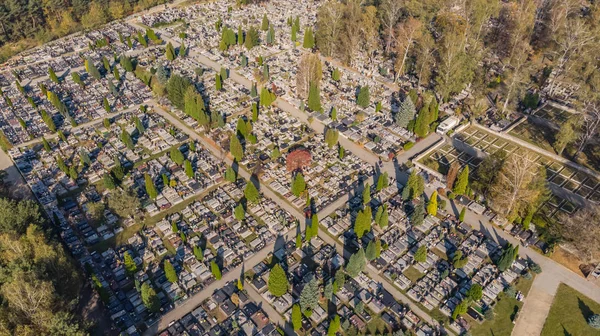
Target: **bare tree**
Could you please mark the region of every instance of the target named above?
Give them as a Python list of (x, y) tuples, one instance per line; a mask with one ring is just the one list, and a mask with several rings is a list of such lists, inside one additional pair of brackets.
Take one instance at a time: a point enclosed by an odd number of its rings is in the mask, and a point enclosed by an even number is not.
[(528, 71), (526, 71), (526, 65), (531, 48), (527, 42), (522, 41), (516, 44), (517, 48), (513, 56), (511, 70), (507, 72), (509, 73), (505, 82), (506, 84), (506, 90), (504, 102), (502, 109), (502, 114), (504, 115), (509, 104), (517, 92), (525, 86), (525, 82), (528, 78)]
[(574, 18), (568, 18), (564, 20), (563, 27), (556, 32), (553, 36), (557, 47), (555, 53), (557, 57), (553, 74), (554, 76), (548, 89), (548, 95), (553, 96), (560, 80), (571, 71), (571, 67), (577, 63), (572, 60), (584, 56), (583, 53), (595, 52), (591, 46), (598, 41), (597, 35), (594, 31), (590, 30), (589, 25), (581, 18), (576, 17)]
[(312, 83), (318, 86), (322, 77), (322, 68), (320, 59), (318, 55), (310, 53), (306, 53), (301, 56), (299, 67), (296, 76), (296, 92), (299, 97), (303, 98), (307, 98), (309, 90), (310, 84)]
[(580, 128), (579, 129), (579, 133), (578, 146), (577, 150), (574, 155), (575, 160), (578, 155), (582, 152), (592, 139), (596, 138), (600, 130), (600, 107), (598, 102), (587, 102), (584, 106), (584, 110)]
[(404, 67), (410, 50), (417, 39), (419, 39), (421, 32), (421, 22), (415, 18), (409, 17), (408, 19), (398, 25), (396, 29), (395, 39), (396, 41), (396, 55), (397, 53), (395, 64), (396, 71), (395, 72), (395, 77), (404, 74)]
[(543, 194), (545, 190), (545, 180), (543, 171), (535, 164), (533, 154), (529, 153), (521, 156), (514, 152), (506, 161), (499, 173), (496, 182), (492, 188), (492, 202), (495, 208), (504, 215), (509, 217), (515, 215), (518, 211), (536, 203)]
[(402, 10), (401, 2), (397, 0), (383, 0), (379, 6), (379, 11), (378, 12), (382, 26), (383, 26), (385, 46), (385, 50), (387, 53), (391, 53), (392, 44), (394, 40), (394, 31), (397, 22), (401, 16)]
[(600, 207), (596, 205), (588, 205), (587, 207), (580, 209), (573, 214), (564, 214), (560, 216), (560, 234), (577, 253), (580, 258), (585, 262), (590, 262), (597, 261), (600, 257)]
[(417, 42), (418, 52), (418, 57), (416, 57), (419, 85), (426, 85), (430, 82), (432, 71), (435, 65), (435, 59), (434, 54), (436, 50), (435, 47), (435, 42), (429, 31), (423, 28), (423, 32), (420, 34), (420, 38)]
[(322, 53), (327, 56), (333, 56), (336, 49), (336, 47), (340, 40), (340, 33), (343, 28), (342, 22), (343, 14), (343, 5), (337, 2), (329, 2), (319, 7), (318, 18), (318, 28), (316, 35), (317, 45)]

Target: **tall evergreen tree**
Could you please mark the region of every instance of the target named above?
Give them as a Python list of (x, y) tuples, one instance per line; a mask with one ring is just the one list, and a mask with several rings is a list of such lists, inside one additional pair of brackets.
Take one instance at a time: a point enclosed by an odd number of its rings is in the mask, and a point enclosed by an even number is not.
[(166, 278), (169, 282), (173, 283), (177, 282), (178, 278), (177, 274), (175, 269), (168, 259), (165, 259), (163, 264), (163, 268), (165, 273)]
[(400, 127), (407, 128), (410, 121), (414, 118), (416, 111), (415, 105), (411, 99), (407, 95), (401, 103), (398, 111), (395, 117), (395, 121)]
[(250, 181), (249, 181), (246, 186), (244, 191), (244, 195), (246, 199), (252, 203), (257, 204), (260, 200), (260, 194), (255, 185)]
[(268, 289), (271, 294), (277, 297), (281, 297), (288, 292), (289, 283), (286, 274), (281, 265), (277, 263), (270, 271), (269, 275), (268, 284)]
[(232, 134), (230, 138), (230, 151), (231, 155), (235, 158), (236, 161), (240, 162), (242, 159), (244, 154), (242, 145), (241, 144), (236, 134)]
[(177, 56), (174, 48), (172, 44), (169, 42), (166, 47), (165, 54), (167, 60), (171, 61), (175, 60), (176, 56)]
[(438, 197), (438, 192), (436, 191), (434, 191), (431, 195), (430, 199), (427, 206), (427, 213), (432, 216), (436, 216), (437, 215), (438, 203), (437, 199)]
[(303, 47), (307, 49), (311, 49), (314, 48), (315, 44), (312, 28), (308, 27), (305, 31), (303, 42)]
[(149, 174), (145, 174), (144, 176), (145, 184), (146, 191), (150, 199), (155, 200), (158, 195), (158, 193), (154, 184), (153, 180)]
[(320, 112), (322, 111), (321, 101), (320, 96), (320, 92), (319, 87), (315, 84), (317, 83), (311, 83), (309, 88), (308, 105), (309, 109), (313, 111)]
[(361, 86), (357, 97), (357, 103), (360, 107), (365, 108), (369, 107), (370, 101), (370, 93), (369, 86)]
[(467, 164), (463, 169), (459, 175), (457, 180), (454, 185), (453, 190), (454, 193), (460, 195), (464, 195), (466, 192), (469, 180), (469, 167)]

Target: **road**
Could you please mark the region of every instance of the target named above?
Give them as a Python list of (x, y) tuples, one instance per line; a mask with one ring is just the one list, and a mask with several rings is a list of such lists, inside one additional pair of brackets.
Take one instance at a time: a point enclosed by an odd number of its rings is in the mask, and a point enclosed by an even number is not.
[[(542, 325), (551, 303), (547, 295), (553, 296), (559, 284), (564, 283), (583, 293), (597, 302), (600, 302), (600, 288), (582, 278), (563, 266), (529, 248), (520, 247), (520, 256), (531, 260), (539, 264), (543, 268), (543, 273), (539, 275), (533, 285), (524, 307), (525, 311), (517, 323), (514, 334), (521, 335), (538, 334), (537, 330), (530, 330), (532, 325)], [(404, 185), (408, 175), (398, 167), (402, 164), (440, 140), (440, 136), (434, 133), (418, 143), (412, 148), (398, 157), (396, 162), (385, 162), (381, 168), (381, 172), (386, 172)], [(509, 234), (496, 228), (484, 217), (474, 213), (467, 209), (465, 218), (465, 222), (469, 224), (475, 229), (480, 230), (489, 237), (502, 244), (509, 242), (515, 244), (520, 244), (517, 240)], [(387, 281), (381, 278), (377, 272), (368, 268), (367, 271), (372, 278), (382, 283), (384, 287), (393, 294), (395, 298), (409, 305), (413, 311), (423, 319), (433, 324), (437, 324), (427, 313), (423, 311)], [(380, 160), (377, 156), (342, 136), (339, 140), (344, 147), (368, 163), (375, 164)], [(162, 321), (170, 321), (185, 315), (208, 294), (204, 293), (200, 296), (195, 296), (186, 303), (163, 317)], [(267, 187), (262, 187), (261, 192), (302, 221), (304, 217), (294, 208)], [(278, 107), (304, 122), (308, 124), (308, 116), (294, 106), (283, 99), (279, 97), (274, 104)], [(203, 138), (166, 112), (159, 108), (155, 110), (197, 140), (207, 143)], [(320, 218), (324, 218), (347, 201), (347, 196), (340, 199), (324, 209), (319, 214)], [(204, 64), (216, 70), (220, 69), (221, 65), (194, 51), (190, 51), (190, 56), (195, 56)], [(252, 82), (231, 69), (229, 78), (249, 88)], [(322, 231), (319, 235), (326, 243), (334, 244), (338, 250), (343, 253), (342, 246)], [(462, 207), (448, 200), (446, 210), (458, 216)], [(325, 128), (323, 124), (314, 121), (310, 125), (316, 132), (323, 133)], [(240, 168), (240, 175), (246, 179), (250, 179), (250, 174)], [(177, 47), (180, 43), (173, 39), (165, 39)], [(425, 191), (429, 195), (434, 191), (432, 187), (427, 186)], [(220, 156), (223, 151), (215, 148), (209, 148)], [(222, 280), (214, 283), (216, 288), (224, 284)], [(535, 313), (528, 315), (527, 310), (531, 308)], [(261, 250), (260, 255), (265, 254), (268, 248)], [(231, 158), (225, 158), (226, 162), (231, 164)], [(256, 259), (257, 262), (263, 259)]]
[[(211, 296), (217, 290), (221, 288), (228, 282), (238, 280), (242, 275), (242, 271), (247, 271), (265, 259), (270, 253), (279, 248), (279, 238), (274, 242), (269, 244), (247, 260), (238, 266), (230, 270), (219, 280), (212, 283), (164, 315), (143, 334), (148, 335), (156, 335), (158, 332), (167, 328), (170, 322), (180, 319), (190, 312)], [(285, 240), (294, 239), (296, 233), (295, 228), (291, 228), (284, 236)], [(267, 303), (260, 295), (254, 295), (252, 299), (262, 303), (262, 307), (266, 309)], [(277, 322), (277, 314), (273, 315), (269, 314), (269, 318)], [(282, 322), (280, 315), (279, 322)], [(246, 287), (249, 288), (248, 284)]]

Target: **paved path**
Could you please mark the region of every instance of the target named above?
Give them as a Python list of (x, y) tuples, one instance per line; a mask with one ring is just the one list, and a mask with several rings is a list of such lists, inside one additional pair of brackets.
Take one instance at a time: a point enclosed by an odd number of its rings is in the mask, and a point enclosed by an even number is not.
[[(393, 295), (395, 299), (409, 306), (411, 311), (428, 323), (433, 326), (439, 326), (439, 322), (433, 319), (428, 313), (423, 310), (396, 288), (388, 281), (379, 275), (378, 271), (375, 270), (369, 266), (366, 266), (365, 271), (372, 279), (380, 284), (389, 292)], [(342, 256), (346, 255), (343, 246), (326, 233), (321, 228), (318, 235), (325, 243), (335, 246), (337, 252)], [(446, 331), (453, 334), (450, 330)]]
[[(533, 329), (533, 325), (542, 325), (551, 303), (547, 296), (553, 296), (559, 283), (564, 283), (574, 288), (595, 301), (600, 303), (600, 287), (588, 281), (561, 265), (529, 248), (520, 247), (520, 257), (528, 258), (542, 266), (543, 272), (535, 280), (528, 298), (535, 297), (533, 301), (526, 300), (522, 316), (528, 315), (527, 310), (531, 308), (535, 312), (528, 316), (527, 320), (518, 323), (519, 331), (514, 335), (520, 335), (522, 330), (526, 336)], [(398, 167), (402, 164), (440, 140), (440, 136), (434, 133), (418, 143), (410, 150), (397, 157), (397, 163), (391, 162), (384, 163), (381, 170), (386, 172), (400, 183), (405, 184), (408, 175)], [(467, 209), (464, 221), (476, 229), (480, 230), (489, 237), (502, 244), (509, 241), (513, 244), (520, 244), (517, 240), (509, 234), (493, 226), (484, 216), (473, 213)], [(339, 140), (344, 147), (368, 163), (374, 164), (380, 160), (377, 156), (342, 136)], [(304, 122), (308, 124), (308, 116), (284, 99), (278, 98), (274, 104), (278, 107)], [(282, 200), (268, 188), (261, 188), (264, 194), (278, 203), (297, 217), (302, 220), (303, 216), (294, 208)], [(322, 218), (334, 211), (346, 202), (348, 196), (345, 196), (322, 210), (318, 215)], [(231, 79), (247, 87), (251, 87), (251, 81), (232, 70), (229, 75)], [(221, 68), (220, 64), (196, 53), (192, 52), (201, 62), (216, 70)], [(404, 302), (405, 297), (392, 286), (388, 289), (389, 284), (384, 278), (382, 283), (396, 298)], [(445, 209), (457, 216), (462, 208), (453, 202), (449, 201)], [(430, 321), (430, 317), (413, 304), (411, 300), (407, 300), (412, 309), (425, 320)], [(309, 125), (317, 132), (324, 132), (324, 124), (314, 121)], [(329, 243), (333, 243), (339, 250), (341, 246), (328, 236), (322, 232), (319, 236)], [(172, 117), (167, 113), (165, 117), (183, 129), (187, 129)], [(379, 275), (371, 270), (367, 270), (374, 279), (380, 279)], [(248, 178), (250, 174), (240, 169), (241, 176)], [(426, 187), (426, 192), (429, 196), (434, 190), (430, 187)], [(177, 41), (170, 39), (174, 46), (178, 45)], [(522, 329), (521, 325), (526, 326), (528, 330)]]
[(34, 195), (18, 169), (13, 163), (9, 155), (2, 150), (0, 150), (0, 169), (4, 171), (6, 174), (4, 178), (4, 183), (6, 184), (9, 194), (11, 198), (22, 199), (34, 199)]
[(544, 272), (537, 276), (530, 291), (527, 296), (525, 302), (517, 319), (516, 324), (511, 334), (517, 336), (524, 335), (540, 335), (549, 312), (555, 295), (556, 289), (551, 293), (546, 290), (547, 288), (548, 277), (552, 276), (550, 273)]
[[(215, 281), (164, 315), (153, 325), (145, 332), (145, 335), (156, 335), (158, 332), (167, 328), (170, 322), (180, 319), (197, 307), (205, 300), (211, 296), (215, 291), (221, 288), (228, 282), (238, 280), (242, 274), (242, 271), (247, 271), (267, 257), (270, 253), (274, 252), (274, 249), (278, 249), (279, 239), (274, 242), (269, 244), (240, 265), (230, 270), (219, 281)], [(283, 235), (285, 240), (294, 239), (296, 233), (294, 228)], [(269, 318), (273, 319), (277, 319), (277, 315), (273, 315), (269, 314)], [(263, 301), (262, 297), (259, 294), (258, 297), (252, 299)], [(263, 302), (263, 308), (266, 306)], [(248, 284), (246, 287), (249, 288)]]

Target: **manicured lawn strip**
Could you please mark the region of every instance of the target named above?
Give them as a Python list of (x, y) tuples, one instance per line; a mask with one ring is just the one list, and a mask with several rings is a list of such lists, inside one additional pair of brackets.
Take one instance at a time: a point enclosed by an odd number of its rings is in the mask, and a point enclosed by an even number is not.
[(542, 336), (565, 335), (579, 336), (600, 335), (600, 331), (589, 326), (586, 319), (593, 314), (600, 314), (600, 304), (599, 304), (565, 284), (561, 284), (556, 294), (550, 311), (541, 334)]
[[(471, 335), (510, 336), (514, 327), (513, 321), (515, 318), (516, 312), (522, 308), (524, 302), (520, 302), (514, 298), (509, 298), (503, 293), (499, 293), (499, 300), (494, 307), (494, 320), (487, 320), (480, 324), (474, 320), (468, 317), (467, 318), (472, 327), (470, 331)], [(533, 279), (528, 280), (521, 277), (515, 287), (517, 290), (523, 292), (526, 296), (529, 291), (533, 282)]]

